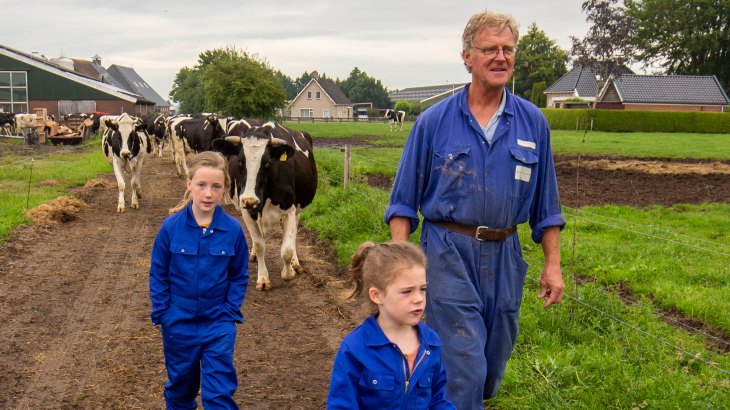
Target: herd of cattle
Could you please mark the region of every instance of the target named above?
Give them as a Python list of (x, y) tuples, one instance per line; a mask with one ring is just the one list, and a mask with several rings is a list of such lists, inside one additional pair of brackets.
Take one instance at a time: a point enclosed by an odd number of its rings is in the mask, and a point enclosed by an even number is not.
[(103, 154), (115, 171), (119, 192), (117, 212), (125, 212), (124, 173), (131, 174), (132, 208), (139, 209), (138, 199), (141, 195), (140, 172), (147, 156), (156, 155), (162, 157), (166, 147), (170, 148), (179, 176), (187, 176), (186, 154), (207, 151), (218, 151), (227, 159), (231, 181), (231, 189), (225, 201), (231, 201), (240, 210), (253, 242), (250, 258), (258, 261), (257, 290), (270, 290), (271, 286), (264, 259), (266, 247), (265, 236), (278, 223), (283, 231), (281, 254), (285, 264), (280, 276), (287, 281), (293, 279), (300, 267), (295, 244), (300, 213), (313, 201), (317, 188), (318, 178), (311, 136), (305, 132), (298, 132), (277, 123), (250, 119), (235, 119), (206, 114), (183, 116), (144, 115), (138, 118), (124, 114), (118, 116), (89, 117), (103, 131), (102, 144)]

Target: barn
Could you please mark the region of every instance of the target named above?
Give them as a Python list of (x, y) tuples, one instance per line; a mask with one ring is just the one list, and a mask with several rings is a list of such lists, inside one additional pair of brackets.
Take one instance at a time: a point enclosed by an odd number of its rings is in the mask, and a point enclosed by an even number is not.
[[(98, 76), (89, 75), (75, 70), (74, 60), (68, 58), (48, 59), (36, 53), (28, 54), (0, 44), (0, 112), (32, 112), (37, 108), (45, 108), (48, 115), (62, 116), (69, 113), (98, 111), (113, 114), (129, 113), (135, 115), (144, 114), (155, 109), (157, 102), (146, 97), (113, 84), (99, 72)], [(85, 70), (96, 69), (92, 65)]]

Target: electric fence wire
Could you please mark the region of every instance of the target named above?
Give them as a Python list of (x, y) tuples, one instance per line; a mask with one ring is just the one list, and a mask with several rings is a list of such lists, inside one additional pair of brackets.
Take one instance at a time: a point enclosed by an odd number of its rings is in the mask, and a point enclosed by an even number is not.
[(563, 205), (564, 208), (594, 216), (596, 216), (607, 219), (643, 227), (661, 232), (672, 234), (677, 236), (689, 238), (695, 240), (700, 241), (719, 246), (724, 247), (730, 248), (730, 245), (725, 244), (696, 237), (692, 236), (661, 229), (649, 225), (645, 225), (638, 223), (629, 221), (589, 212), (584, 210), (570, 207)]
[(15, 164), (31, 160), (33, 158), (36, 160), (45, 156), (58, 154), (64, 152), (75, 149), (83, 148), (92, 145), (98, 141), (93, 141), (89, 143), (71, 147), (57, 151), (49, 152), (45, 154), (39, 156), (26, 158), (6, 164), (0, 165), (0, 168), (6, 167)]
[[(725, 374), (730, 375), (730, 372), (720, 367), (715, 363), (705, 360), (700, 357), (701, 353), (693, 354), (682, 348), (674, 344), (648, 332), (629, 323), (614, 316), (609, 313), (587, 303), (577, 297), (572, 296), (564, 292), (563, 296), (567, 298), (575, 301), (612, 319), (660, 342), (677, 350), (694, 359), (702, 362), (709, 366), (713, 367)], [(541, 281), (527, 274), (526, 277), (539, 284)]]
[(619, 226), (610, 224), (579, 216), (576, 215), (577, 218), (594, 223), (611, 227), (617, 229), (623, 230), (650, 237), (670, 242), (681, 245), (698, 249), (730, 257), (729, 253), (722, 252), (678, 241), (642, 232)]
[(377, 160), (367, 157), (357, 154), (351, 152), (351, 155), (354, 156), (360, 157), (379, 164), (387, 166), (394, 169), (396, 169), (399, 167), (396, 165), (389, 164), (387, 163), (381, 162)]
[[(724, 340), (689, 325), (669, 316), (665, 315), (659, 311), (657, 311), (651, 307), (643, 305), (637, 302), (624, 297), (618, 294), (614, 294), (620, 299), (630, 306), (634, 306), (648, 310), (658, 317), (666, 319), (693, 331), (699, 333), (720, 343), (730, 346), (730, 342)], [(541, 261), (532, 257), (525, 255), (525, 258), (533, 261), (537, 263), (544, 264)], [(575, 278), (584, 285), (590, 282), (577, 277)], [(603, 287), (603, 291), (608, 294), (612, 294), (613, 293)]]

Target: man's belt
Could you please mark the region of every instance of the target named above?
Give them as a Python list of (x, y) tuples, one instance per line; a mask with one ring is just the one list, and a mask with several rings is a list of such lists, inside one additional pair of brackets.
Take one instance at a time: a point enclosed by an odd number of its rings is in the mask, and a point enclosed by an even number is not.
[(475, 227), (447, 221), (435, 221), (426, 219), (427, 222), (445, 229), (465, 235), (473, 237), (480, 241), (496, 241), (503, 242), (517, 230), (516, 226), (504, 229), (495, 229), (484, 226)]

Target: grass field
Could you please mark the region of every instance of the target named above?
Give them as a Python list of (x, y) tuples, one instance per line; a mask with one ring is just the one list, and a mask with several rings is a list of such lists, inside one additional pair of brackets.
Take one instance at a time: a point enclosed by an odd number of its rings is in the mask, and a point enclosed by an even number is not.
[[(0, 205), (0, 243), (4, 242), (13, 229), (19, 225), (32, 222), (24, 215), (25, 209), (30, 209), (48, 200), (54, 199), (60, 196), (71, 194), (70, 187), (82, 185), (88, 180), (95, 178), (100, 173), (111, 172), (112, 168), (107, 163), (100, 151), (100, 140), (95, 138), (85, 144), (90, 144), (79, 153), (72, 153), (54, 154), (42, 156), (33, 161), (31, 177), (31, 160), (22, 161), (27, 157), (13, 155), (8, 145), (17, 145), (14, 139), (9, 142), (5, 138), (0, 143)], [(45, 186), (37, 185), (39, 181), (56, 180), (54, 184)]]

